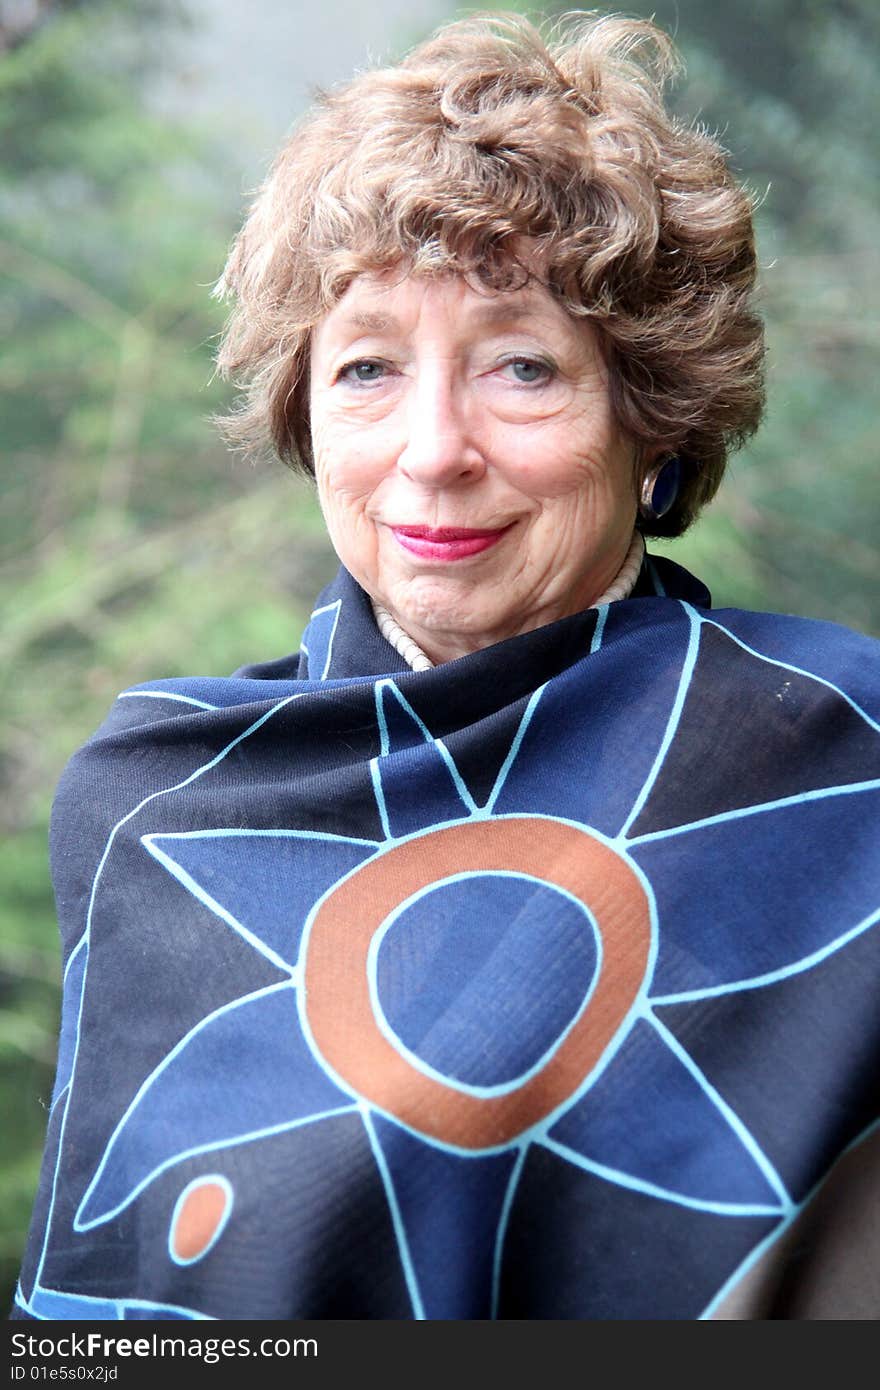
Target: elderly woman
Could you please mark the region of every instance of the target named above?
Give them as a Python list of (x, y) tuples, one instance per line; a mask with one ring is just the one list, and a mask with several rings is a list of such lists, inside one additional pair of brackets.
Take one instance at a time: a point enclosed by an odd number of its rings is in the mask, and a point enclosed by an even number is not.
[(762, 406), (762, 328), (751, 304), (756, 270), (751, 207), (714, 140), (667, 115), (660, 90), (676, 57), (662, 32), (638, 20), (584, 17), (546, 38), (525, 20), (495, 15), (451, 23), (393, 67), (364, 73), (320, 101), (283, 148), (233, 248), (222, 285), (235, 302), (218, 362), (244, 389), (229, 432), (313, 473), (340, 573), (318, 600), (298, 654), (223, 677), (156, 681), (128, 691), (64, 774), (56, 797), (51, 850), (65, 952), (65, 1008), (43, 1170), (14, 1316), (19, 1318), (532, 1319), (866, 1318), (880, 1313), (876, 1204), (878, 1089), (877, 643), (840, 626), (712, 607), (706, 588), (674, 563), (645, 555), (644, 536), (679, 535), (717, 490), (729, 451), (757, 428)]

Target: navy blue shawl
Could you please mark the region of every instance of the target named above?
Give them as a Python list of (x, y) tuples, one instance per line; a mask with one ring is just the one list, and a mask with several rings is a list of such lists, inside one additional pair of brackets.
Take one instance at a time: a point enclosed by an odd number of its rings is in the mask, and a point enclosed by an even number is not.
[(670, 561), (647, 561), (634, 597), (572, 617), (423, 673), (412, 673), (378, 632), (366, 597), (344, 569), (318, 602), (297, 655), (221, 678), (158, 680), (126, 691), (62, 776), (52, 813), (51, 860), (65, 958), (59, 1061), (40, 1184), (13, 1317), (56, 1319), (643, 1319), (869, 1317), (880, 1315), (880, 1251), (864, 1242), (878, 1195), (880, 1076), (880, 696), (878, 642), (834, 624), (712, 607), (704, 587)]

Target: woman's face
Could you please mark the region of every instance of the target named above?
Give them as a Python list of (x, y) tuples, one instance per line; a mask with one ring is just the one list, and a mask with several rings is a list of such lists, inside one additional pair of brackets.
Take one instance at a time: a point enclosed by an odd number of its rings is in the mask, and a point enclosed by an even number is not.
[(317, 487), (332, 543), (343, 564), (434, 661), (448, 660), (584, 609), (609, 586), (627, 554), (636, 515), (633, 443), (620, 431), (611, 408), (607, 374), (593, 330), (569, 316), (544, 287), (533, 281), (522, 289), (500, 292), (477, 290), (457, 275), (430, 278), (386, 272), (359, 276), (313, 331), (311, 347), (311, 420)]

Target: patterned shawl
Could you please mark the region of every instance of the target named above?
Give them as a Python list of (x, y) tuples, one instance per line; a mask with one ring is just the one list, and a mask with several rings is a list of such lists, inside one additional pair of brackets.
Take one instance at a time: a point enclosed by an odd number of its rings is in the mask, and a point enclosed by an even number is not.
[(318, 600), (298, 655), (221, 678), (164, 679), (127, 690), (63, 774), (55, 799), (50, 848), (64, 952), (64, 994), (58, 1063), (41, 1179), (13, 1317), (96, 1319), (533, 1319), (868, 1318), (880, 1315), (880, 1066), (880, 690), (877, 641), (834, 624), (712, 607), (706, 589), (672, 562), (650, 559), (632, 598), (588, 611), (425, 672), (412, 672), (379, 634), (366, 596), (344, 570)]

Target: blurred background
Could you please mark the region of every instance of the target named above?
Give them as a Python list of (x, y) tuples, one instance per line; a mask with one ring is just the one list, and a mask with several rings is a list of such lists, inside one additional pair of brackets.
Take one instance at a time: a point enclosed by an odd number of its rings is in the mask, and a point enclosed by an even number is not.
[[(222, 312), (209, 295), (245, 208), (279, 143), (315, 93), (362, 68), (395, 57), (445, 19), (473, 11), (434, 0), (324, 0), (316, 6), (262, 0), (0, 0), (0, 368), (2, 469), (0, 678), (3, 700), (0, 749), (0, 1299), (11, 1300), (35, 1188), (52, 1079), (59, 1012), (59, 953), (45, 844), (54, 784), (69, 755), (97, 726), (117, 691), (142, 680), (185, 674), (219, 674), (295, 649), (314, 594), (336, 569), (310, 487), (277, 464), (246, 465), (223, 449), (209, 418), (229, 397), (211, 373)], [(876, 0), (677, 0), (612, 7), (653, 17), (675, 36), (688, 68), (671, 96), (677, 110), (719, 132), (739, 174), (762, 200), (757, 225), (770, 353), (767, 421), (752, 446), (734, 458), (718, 499), (689, 535), (661, 548), (707, 581), (717, 606), (748, 606), (839, 621), (880, 637), (880, 574), (876, 382), (880, 372), (880, 143), (877, 139), (880, 8)]]

